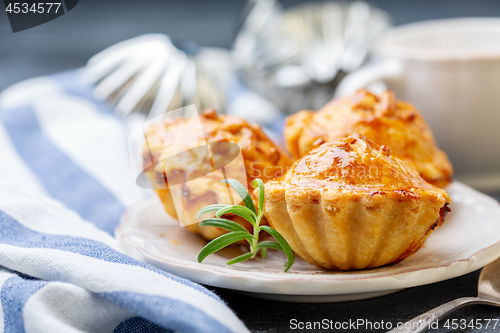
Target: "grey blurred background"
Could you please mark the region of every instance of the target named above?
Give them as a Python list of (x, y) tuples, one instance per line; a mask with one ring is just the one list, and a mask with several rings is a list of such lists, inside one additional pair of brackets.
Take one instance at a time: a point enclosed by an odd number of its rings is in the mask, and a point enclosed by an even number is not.
[[(244, 5), (244, 0), (192, 0), (188, 1), (132, 0), (80, 0), (79, 4), (71, 11), (55, 20), (31, 29), (13, 34), (10, 28), (5, 10), (0, 10), (0, 91), (12, 84), (31, 77), (52, 73), (83, 66), (92, 55), (115, 43), (141, 34), (153, 32), (166, 33), (173, 37), (191, 40), (202, 46), (230, 47), (234, 37), (239, 15)], [(374, 0), (373, 3), (391, 14), (395, 25), (430, 19), (471, 16), (500, 16), (500, 0)], [(283, 6), (288, 7), (305, 1), (297, 0), (281, 0)]]

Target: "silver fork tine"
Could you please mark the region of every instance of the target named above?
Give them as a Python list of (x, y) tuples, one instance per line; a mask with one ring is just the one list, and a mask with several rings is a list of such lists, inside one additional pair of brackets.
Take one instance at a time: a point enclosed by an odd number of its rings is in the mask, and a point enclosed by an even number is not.
[(122, 98), (118, 102), (116, 106), (116, 111), (124, 116), (126, 116), (132, 112), (145, 98), (158, 81), (166, 66), (168, 61), (168, 57), (160, 57), (153, 62), (144, 72), (140, 73), (128, 89), (127, 94), (124, 94)]
[(179, 60), (175, 61), (169, 69), (163, 76), (160, 82), (157, 95), (151, 108), (151, 112), (149, 114), (149, 119), (153, 118), (167, 111), (170, 104), (176, 92), (176, 89), (178, 85), (183, 71), (186, 65), (186, 57), (179, 56)]
[(101, 99), (107, 99), (121, 88), (128, 82), (133, 78), (133, 76), (145, 65), (142, 61), (130, 60), (132, 61), (127, 61), (125, 65), (119, 68), (101, 81), (97, 85), (94, 90), (96, 96)]
[(145, 35), (121, 42), (110, 47), (93, 56), (88, 62), (85, 72), (86, 77), (92, 82), (97, 82), (107, 75), (119, 64), (129, 57), (139, 46), (150, 44), (157, 44), (159, 43), (169, 45), (170, 41), (167, 36), (158, 34), (148, 34), (150, 35)]

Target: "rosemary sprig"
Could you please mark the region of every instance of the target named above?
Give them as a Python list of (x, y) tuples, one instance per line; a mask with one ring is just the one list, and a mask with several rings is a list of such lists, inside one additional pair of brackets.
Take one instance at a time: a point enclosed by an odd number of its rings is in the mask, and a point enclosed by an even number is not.
[[(248, 192), (244, 186), (235, 179), (222, 180), (229, 184), (238, 194), (242, 199), (245, 206), (233, 205), (221, 205), (219, 204), (207, 206), (199, 211), (198, 217), (208, 212), (215, 212), (216, 217), (206, 219), (200, 222), (200, 226), (210, 226), (220, 228), (231, 231), (209, 242), (200, 252), (198, 256), (198, 262), (202, 262), (206, 257), (220, 250), (229, 245), (241, 240), (246, 240), (250, 246), (250, 252), (241, 255), (228, 261), (227, 264), (230, 265), (248, 260), (256, 257), (260, 250), (262, 259), (266, 257), (269, 248), (283, 251), (287, 257), (287, 261), (284, 265), (286, 273), (293, 264), (295, 259), (293, 251), (285, 239), (277, 231), (266, 225), (260, 226), (260, 222), (263, 216), (264, 198), (264, 185), (262, 179), (254, 179), (253, 185), (259, 189), (259, 197), (258, 210), (255, 206)], [(241, 225), (233, 221), (221, 217), (222, 215), (230, 213), (240, 216), (253, 225), (253, 234), (249, 232)], [(277, 241), (263, 241), (259, 242), (259, 235), (262, 230), (272, 235)]]

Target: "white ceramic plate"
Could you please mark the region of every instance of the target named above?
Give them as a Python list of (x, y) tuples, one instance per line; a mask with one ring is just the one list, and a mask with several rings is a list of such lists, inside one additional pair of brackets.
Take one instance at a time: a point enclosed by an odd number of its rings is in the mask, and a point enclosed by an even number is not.
[(495, 200), (455, 181), (448, 189), (452, 198), (451, 211), (444, 224), (433, 232), (420, 250), (398, 264), (374, 269), (344, 272), (330, 271), (319, 269), (297, 258), (295, 263), (288, 273), (283, 273), (284, 254), (278, 251), (271, 251), (267, 259), (256, 259), (229, 266), (225, 264), (227, 260), (241, 253), (239, 248), (226, 249), (210, 256), (200, 265), (196, 259), (199, 252), (206, 243), (202, 238), (189, 232), (166, 214), (159, 200), (153, 197), (132, 207), (124, 214), (120, 225), (116, 230), (116, 236), (124, 250), (133, 257), (175, 274), (200, 283), (249, 293), (253, 296), (285, 301), (306, 302), (329, 302), (362, 299), (388, 294), (405, 288), (437, 282), (459, 276), (476, 270), (493, 261), (500, 256), (500, 206)]

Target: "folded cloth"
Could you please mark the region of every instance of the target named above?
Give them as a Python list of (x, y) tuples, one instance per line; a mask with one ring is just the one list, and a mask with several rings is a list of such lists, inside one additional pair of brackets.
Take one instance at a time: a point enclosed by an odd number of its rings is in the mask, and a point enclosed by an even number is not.
[(218, 296), (197, 284), (133, 259), (119, 249), (112, 235), (125, 208), (149, 194), (134, 184), (127, 152), (127, 128), (123, 121), (114, 115), (108, 107), (92, 98), (91, 87), (82, 81), (80, 71), (73, 71), (53, 76), (34, 79), (18, 84), (0, 94), (0, 329), (6, 332), (246, 332), (246, 328)]

